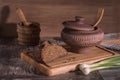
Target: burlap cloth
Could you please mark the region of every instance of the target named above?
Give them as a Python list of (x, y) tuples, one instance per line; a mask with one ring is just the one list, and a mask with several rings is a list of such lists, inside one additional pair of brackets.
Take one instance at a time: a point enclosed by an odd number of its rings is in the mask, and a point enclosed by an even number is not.
[[(0, 42), (0, 78), (8, 78), (9, 79), (8, 80), (12, 80), (10, 79), (9, 78), (10, 77), (11, 79), (11, 76), (14, 78), (23, 78), (21, 77), (26, 78), (32, 80), (32, 78), (35, 78), (40, 77), (45, 78), (37, 69), (25, 62), (20, 59), (20, 52), (24, 50), (34, 50), (35, 46), (22, 46), (18, 45), (17, 40), (18, 39), (2, 39), (1, 37)], [(101, 44), (103, 46), (109, 49), (117, 52), (120, 53), (120, 41), (119, 41), (120, 37), (120, 33), (113, 33), (109, 34), (106, 34), (104, 40)], [(64, 45), (65, 43), (59, 38), (42, 38), (42, 40), (48, 40), (53, 43)], [(118, 42), (115, 42), (115, 40), (118, 41)], [(93, 77), (92, 75), (91, 77)], [(58, 80), (57, 78), (56, 80)]]

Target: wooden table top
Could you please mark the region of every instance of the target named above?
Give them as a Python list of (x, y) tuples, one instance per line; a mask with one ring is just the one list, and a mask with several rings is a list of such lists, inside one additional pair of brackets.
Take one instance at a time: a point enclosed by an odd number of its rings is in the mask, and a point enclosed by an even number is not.
[[(119, 77), (120, 72), (120, 68), (116, 69), (111, 69), (101, 70), (93, 72), (90, 74), (86, 76), (82, 75), (80, 71), (76, 71), (60, 75), (49, 77), (44, 75), (37, 70), (37, 69), (25, 62), (20, 59), (20, 52), (24, 50), (32, 50), (36, 47), (34, 46), (22, 46), (18, 45), (17, 40), (18, 39), (2, 39), (1, 37), (0, 42), (0, 79), (6, 79), (10, 80), (14, 79), (29, 80), (27, 79), (32, 80), (120, 80), (120, 75)], [(51, 41), (55, 41), (54, 39), (50, 39)]]

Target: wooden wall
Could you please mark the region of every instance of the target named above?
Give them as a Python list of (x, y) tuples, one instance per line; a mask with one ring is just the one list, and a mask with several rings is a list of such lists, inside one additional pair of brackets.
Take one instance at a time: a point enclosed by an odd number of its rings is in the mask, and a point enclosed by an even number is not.
[(17, 36), (16, 27), (16, 23), (20, 22), (20, 21), (16, 13), (16, 8), (21, 8), (29, 21), (35, 21), (40, 23), (41, 25), (41, 30), (42, 28), (41, 34), (42, 38), (44, 36), (51, 37), (56, 36), (60, 36), (60, 32), (63, 28), (62, 22), (68, 20), (74, 20), (74, 17), (77, 16), (81, 16), (86, 18), (86, 23), (91, 24), (93, 23), (96, 17), (97, 13), (97, 9), (101, 7), (104, 8), (105, 8), (105, 13), (102, 21), (98, 26), (102, 28), (103, 29), (105, 33), (118, 32), (120, 32), (120, 0), (0, 0), (0, 37), (15, 37)]

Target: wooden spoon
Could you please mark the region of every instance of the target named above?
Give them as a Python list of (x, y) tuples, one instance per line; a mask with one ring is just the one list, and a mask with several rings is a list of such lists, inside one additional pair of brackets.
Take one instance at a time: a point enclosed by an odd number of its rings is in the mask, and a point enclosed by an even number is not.
[(97, 26), (99, 24), (103, 17), (104, 11), (104, 10), (105, 9), (101, 8), (99, 9), (98, 10), (98, 17), (93, 25), (93, 27)]
[(17, 8), (17, 11), (16, 11), (20, 19), (24, 24), (24, 25), (28, 26), (29, 24), (29, 23), (24, 15), (22, 10), (19, 8)]

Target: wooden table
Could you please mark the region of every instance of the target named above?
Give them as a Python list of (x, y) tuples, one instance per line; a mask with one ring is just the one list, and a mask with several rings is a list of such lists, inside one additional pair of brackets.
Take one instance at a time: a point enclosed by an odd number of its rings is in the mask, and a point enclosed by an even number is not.
[[(82, 75), (80, 71), (77, 71), (64, 74), (50, 77), (46, 76), (41, 73), (36, 69), (32, 66), (25, 62), (20, 59), (20, 52), (24, 50), (32, 50), (36, 47), (34, 46), (22, 46), (18, 45), (17, 40), (18, 39), (0, 39), (0, 79), (6, 79), (10, 80), (14, 79), (29, 80), (27, 79), (32, 80), (120, 80), (120, 75), (119, 77), (120, 72), (120, 68), (118, 69), (113, 69), (101, 70), (93, 72), (87, 76)], [(56, 40), (50, 39), (52, 42), (52, 40), (54, 41)]]

